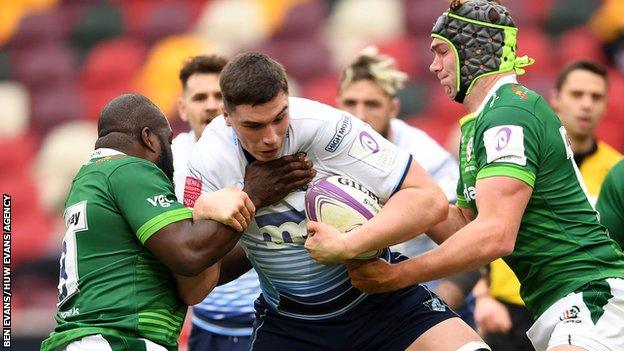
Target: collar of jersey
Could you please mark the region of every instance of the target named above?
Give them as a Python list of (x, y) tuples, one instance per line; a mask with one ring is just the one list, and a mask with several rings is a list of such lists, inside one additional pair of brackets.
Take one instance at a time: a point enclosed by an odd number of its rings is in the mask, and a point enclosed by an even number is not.
[(507, 75), (502, 77), (498, 79), (495, 83), (490, 89), (482, 101), (478, 108), (474, 113), (475, 116), (480, 114), (484, 109), (486, 104), (495, 93), (498, 89), (507, 84), (518, 84), (518, 82), (515, 74), (510, 74), (512, 75)]
[(91, 155), (91, 159), (117, 155), (126, 155), (124, 153), (114, 149), (108, 148), (99, 148), (95, 150), (94, 150)]
[(472, 119), (476, 116), (475, 113), (470, 113), (468, 114), (459, 119), (460, 126), (462, 126), (467, 122)]

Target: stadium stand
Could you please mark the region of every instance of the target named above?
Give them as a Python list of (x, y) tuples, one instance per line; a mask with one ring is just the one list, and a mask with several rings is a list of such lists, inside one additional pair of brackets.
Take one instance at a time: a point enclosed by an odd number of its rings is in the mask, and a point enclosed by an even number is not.
[[(443, 143), (451, 136), (464, 109), (448, 99), (430, 74), (429, 31), (440, 12), (448, 5), (446, 1), (393, 0), (84, 0), (0, 0), (0, 163), (0, 188), (14, 196), (14, 226), (13, 257), (16, 267), (23, 267), (24, 278), (15, 287), (18, 300), (14, 308), (14, 341), (18, 350), (38, 349), (38, 344), (49, 331), (53, 322), (52, 312), (36, 313), (45, 306), (54, 306), (59, 243), (62, 236), (59, 208), (73, 175), (93, 146), (92, 128), (102, 106), (113, 97), (123, 92), (138, 91), (150, 97), (169, 117), (176, 132), (175, 101), (181, 90), (177, 75), (183, 60), (194, 54), (216, 52), (229, 56), (252, 49), (268, 53), (284, 64), (299, 95), (335, 105), (339, 70), (365, 46), (375, 44), (383, 52), (396, 58), (400, 69), (409, 73), (411, 80), (400, 94), (402, 109), (399, 116)], [(598, 129), (598, 137), (624, 152), (624, 59), (624, 20), (619, 15), (624, 10), (621, 0), (504, 0), (516, 17), (520, 28), (520, 50), (536, 59), (536, 65), (520, 80), (544, 95), (551, 89), (556, 71), (572, 59), (587, 58), (608, 64), (611, 79), (610, 98), (604, 120)]]

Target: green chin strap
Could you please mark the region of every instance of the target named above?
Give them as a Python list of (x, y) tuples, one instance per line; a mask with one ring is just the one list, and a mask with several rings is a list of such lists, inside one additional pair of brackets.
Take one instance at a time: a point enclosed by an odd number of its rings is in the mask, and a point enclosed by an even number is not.
[(524, 68), (534, 63), (534, 59), (527, 56), (516, 57), (516, 42), (517, 30), (509, 16), (505, 25), (491, 23), (469, 18), (446, 11), (438, 20), (434, 26), (431, 36), (444, 41), (452, 47), (456, 55), (456, 83), (457, 93), (454, 100), (462, 104), (465, 96), (470, 93), (476, 81), (480, 78), (487, 76), (512, 71), (519, 75), (525, 74)]

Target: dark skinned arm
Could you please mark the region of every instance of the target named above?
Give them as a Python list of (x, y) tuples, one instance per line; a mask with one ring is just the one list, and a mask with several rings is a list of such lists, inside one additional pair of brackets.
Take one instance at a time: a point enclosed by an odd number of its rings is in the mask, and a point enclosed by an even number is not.
[(222, 285), (227, 283), (236, 279), (251, 269), (252, 269), (251, 263), (248, 259), (245, 252), (240, 245), (236, 245), (221, 261), (221, 270), (217, 285)]

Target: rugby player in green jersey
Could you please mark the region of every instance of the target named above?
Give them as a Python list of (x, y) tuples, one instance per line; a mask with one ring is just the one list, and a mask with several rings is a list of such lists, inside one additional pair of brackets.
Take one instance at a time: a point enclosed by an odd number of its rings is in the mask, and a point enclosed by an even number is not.
[[(58, 311), (55, 316), (57, 327), (42, 344), (41, 350), (177, 350), (177, 342), (188, 305), (201, 301), (218, 282), (221, 259), (235, 246), (243, 231), (252, 220), (256, 208), (278, 201), (292, 190), (309, 182), (315, 173), (302, 154), (286, 156), (269, 163), (248, 165), (244, 191), (231, 189), (200, 196), (192, 212), (176, 200), (172, 183), (173, 169), (171, 149), (172, 131), (166, 118), (150, 100), (140, 94), (126, 94), (113, 99), (102, 111), (98, 124), (98, 138), (91, 158), (76, 175), (66, 201), (65, 219), (67, 230), (62, 245), (60, 267)], [(225, 258), (232, 262), (242, 257), (243, 251), (238, 246)]]
[[(580, 177), (566, 133), (557, 116), (542, 97), (518, 83), (516, 78), (533, 59), (516, 56), (516, 27), (507, 9), (495, 1), (479, 0), (455, 1), (438, 20), (433, 28), (431, 48), (434, 56), (430, 69), (438, 78), (448, 97), (464, 105), (470, 114), (461, 120), (460, 175), (457, 206), (450, 206), (448, 218), (426, 232), (442, 245), (422, 255), (393, 265), (380, 260), (366, 262), (352, 261), (350, 271), (353, 285), (371, 293), (395, 290), (414, 284), (458, 273), (484, 265), (502, 256), (521, 281), (521, 295), (536, 322), (527, 333), (536, 350), (577, 350), (624, 351), (624, 255), (599, 222)], [(356, 254), (381, 247), (391, 241), (356, 232), (341, 237), (320, 224), (315, 231), (316, 240), (326, 262), (345, 260)]]
[(600, 219), (602, 224), (609, 229), (609, 233), (618, 243), (623, 250), (624, 248), (624, 160), (620, 160), (609, 172), (606, 176), (601, 188), (596, 207), (600, 214)]

